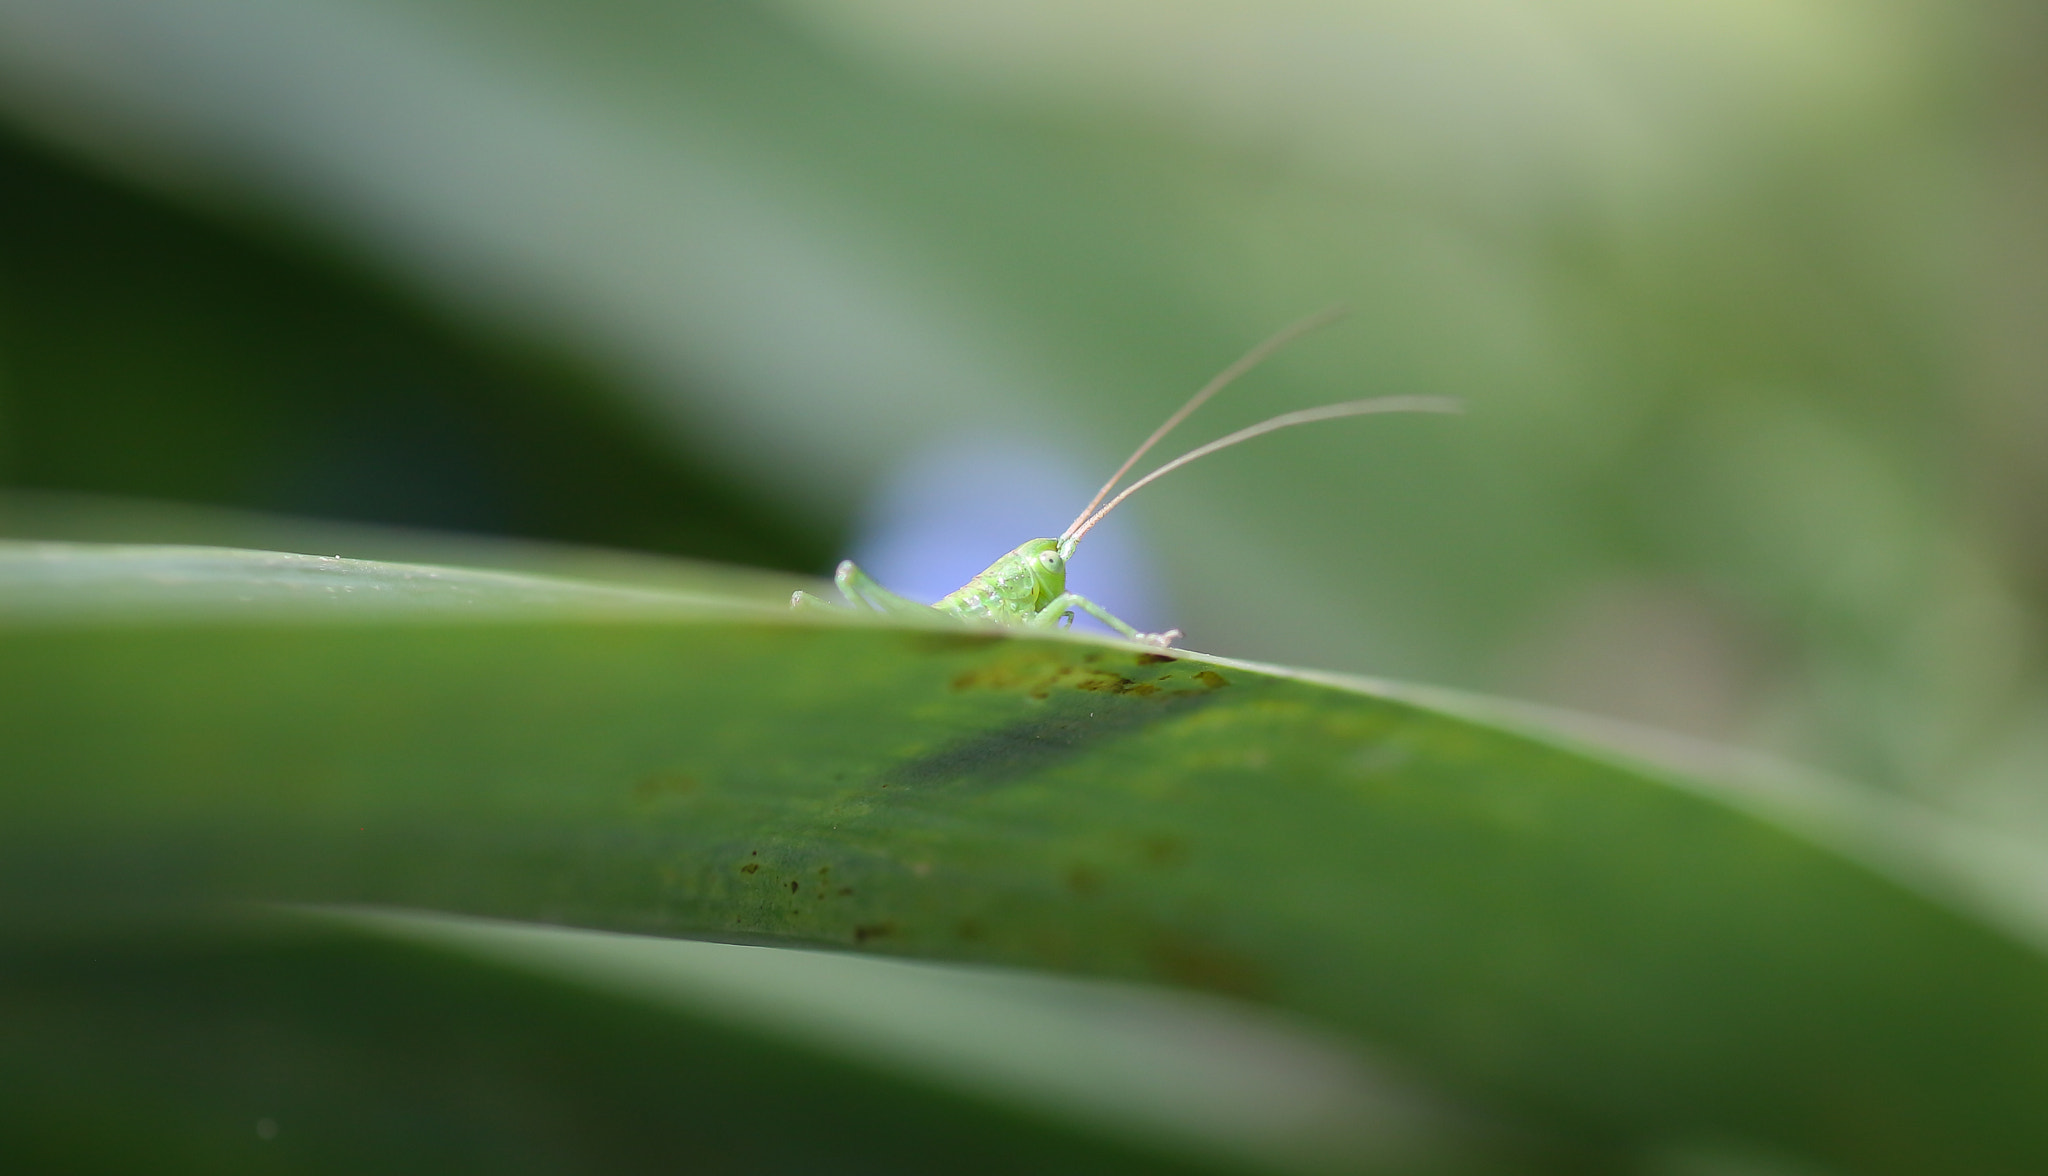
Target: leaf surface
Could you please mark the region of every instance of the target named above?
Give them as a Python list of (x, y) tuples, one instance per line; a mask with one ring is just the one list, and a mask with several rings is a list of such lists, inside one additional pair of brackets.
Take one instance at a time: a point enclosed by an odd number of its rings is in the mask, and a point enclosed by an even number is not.
[(1729, 1140), (1861, 1171), (2024, 1171), (2048, 1159), (2048, 1131), (2030, 1111), (2048, 1092), (2048, 965), (2022, 937), (2032, 911), (1976, 902), (1943, 863), (1882, 829), (1913, 831), (1843, 795), (1830, 807), (1679, 774), (1486, 704), (1081, 638), (811, 620), (678, 594), (516, 576), (238, 552), (19, 545), (6, 550), (1, 733), (13, 783), (0, 797), (0, 903), (20, 929), (233, 900), (402, 907), (667, 936), (800, 945), (1025, 967), (1208, 991), (1288, 1011), (1464, 1099), (1581, 1143), (1660, 1148)]

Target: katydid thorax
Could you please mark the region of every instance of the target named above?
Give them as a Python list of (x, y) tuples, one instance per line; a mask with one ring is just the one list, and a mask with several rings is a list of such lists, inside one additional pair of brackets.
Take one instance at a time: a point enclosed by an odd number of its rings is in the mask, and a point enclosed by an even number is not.
[[(1396, 396), (1343, 402), (1282, 414), (1230, 434), (1170, 460), (1110, 497), (1120, 481), (1151, 448), (1211, 397), (1284, 345), (1342, 315), (1335, 308), (1289, 326), (1252, 349), (1206, 384), (1164, 422), (1130, 455), (1060, 536), (1031, 539), (1005, 554), (958, 589), (929, 606), (888, 591), (850, 560), (838, 564), (834, 582), (849, 607), (882, 613), (926, 617), (935, 612), (969, 622), (991, 622), (1021, 628), (1054, 628), (1077, 612), (1088, 613), (1128, 639), (1167, 648), (1182, 634), (1180, 630), (1144, 634), (1087, 598), (1066, 590), (1066, 567), (1081, 539), (1117, 506), (1141, 488), (1184, 465), (1257, 436), (1285, 428), (1352, 416), (1393, 412), (1462, 412), (1456, 399), (1427, 396)], [(792, 608), (833, 607), (829, 602), (801, 590), (792, 597)]]

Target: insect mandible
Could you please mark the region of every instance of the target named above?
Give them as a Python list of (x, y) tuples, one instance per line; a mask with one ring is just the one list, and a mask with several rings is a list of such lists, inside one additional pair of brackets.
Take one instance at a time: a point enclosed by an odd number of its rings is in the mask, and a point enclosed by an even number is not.
[[(1090, 614), (1129, 640), (1169, 648), (1182, 632), (1142, 633), (1084, 596), (1066, 590), (1066, 566), (1082, 537), (1133, 493), (1170, 472), (1206, 456), (1278, 429), (1352, 416), (1393, 412), (1461, 413), (1461, 402), (1449, 397), (1395, 396), (1342, 402), (1276, 416), (1205, 444), (1163, 464), (1103, 503), (1133, 466), (1160, 440), (1210, 398), (1283, 346), (1342, 315), (1342, 308), (1333, 308), (1287, 327), (1255, 347), (1205, 385), (1165, 421), (1131, 454), (1059, 537), (1031, 539), (1008, 552), (960, 588), (928, 606), (886, 590), (849, 559), (838, 564), (834, 582), (849, 607), (889, 614), (927, 617), (935, 612), (968, 622), (983, 621), (1023, 628), (1054, 628), (1078, 611)], [(838, 607), (809, 593), (797, 590), (792, 599), (792, 608)]]

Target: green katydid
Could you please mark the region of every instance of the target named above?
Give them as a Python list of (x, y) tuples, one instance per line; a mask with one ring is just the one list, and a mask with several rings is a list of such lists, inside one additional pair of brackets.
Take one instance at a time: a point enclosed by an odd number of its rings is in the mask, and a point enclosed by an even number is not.
[[(985, 621), (1023, 628), (1053, 628), (1079, 611), (1092, 615), (1128, 639), (1168, 648), (1181, 632), (1142, 633), (1084, 596), (1066, 590), (1066, 566), (1080, 540), (1117, 506), (1141, 488), (1184, 465), (1257, 436), (1285, 428), (1345, 417), (1390, 412), (1462, 412), (1456, 399), (1426, 396), (1396, 396), (1337, 403), (1276, 416), (1201, 446), (1159, 466), (1102, 504), (1122, 479), (1149, 450), (1206, 401), (1284, 345), (1342, 315), (1338, 307), (1283, 329), (1227, 367), (1171, 415), (1137, 448), (1058, 538), (1033, 538), (1004, 555), (962, 587), (928, 606), (888, 591), (848, 559), (837, 566), (834, 582), (849, 607), (882, 613), (926, 617), (935, 612), (968, 622)], [(834, 607), (829, 602), (800, 590), (792, 597), (792, 607)]]

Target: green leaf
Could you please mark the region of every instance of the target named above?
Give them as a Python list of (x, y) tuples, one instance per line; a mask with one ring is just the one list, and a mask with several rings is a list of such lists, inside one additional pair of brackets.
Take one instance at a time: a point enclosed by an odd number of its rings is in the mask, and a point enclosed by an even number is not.
[(5, 548), (0, 733), (11, 783), (0, 795), (0, 914), (19, 940), (242, 901), (403, 907), (666, 936), (802, 945), (1034, 968), (1209, 991), (1284, 1010), (1470, 1104), (1577, 1145), (1660, 1151), (1735, 1146), (1871, 1172), (2032, 1170), (2048, 1160), (2048, 1130), (2032, 1111), (2048, 1093), (2048, 965), (2022, 937), (2047, 924), (2030, 897), (1988, 899), (1924, 843), (1950, 827), (1843, 793), (1691, 777), (1492, 704), (1082, 638), (812, 620), (717, 597), (527, 577), (242, 552), (40, 545)]
[(1150, 1172), (1472, 1170), (1446, 1142), (1456, 1120), (1406, 1099), (1300, 1029), (1212, 1002), (1112, 986), (823, 953), (678, 941), (384, 911), (248, 911), (9, 939), (2, 952), (0, 1023), (10, 1047), (0, 1057), (0, 1153), (15, 1171), (268, 1171), (267, 1162), (341, 1171), (849, 1171)]

